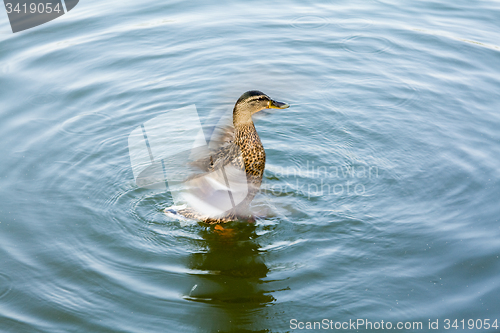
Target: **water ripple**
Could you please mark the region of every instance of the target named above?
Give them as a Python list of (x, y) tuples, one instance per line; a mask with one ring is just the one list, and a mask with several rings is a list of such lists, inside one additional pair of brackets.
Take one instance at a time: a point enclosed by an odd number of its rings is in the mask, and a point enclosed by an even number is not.
[(384, 52), (390, 48), (392, 44), (388, 39), (381, 37), (371, 37), (356, 35), (358, 36), (353, 36), (343, 41), (343, 46), (345, 50), (356, 53), (360, 53), (371, 54)]
[(163, 225), (165, 221), (165, 216), (162, 210), (167, 206), (169, 206), (164, 202), (167, 201), (164, 193), (159, 193), (151, 192), (139, 197), (134, 198), (131, 203), (131, 213), (137, 220), (155, 224), (159, 224)]
[(304, 16), (294, 19), (291, 23), (291, 25), (296, 28), (301, 29), (318, 29), (324, 27), (329, 24), (328, 20), (326, 18), (318, 16)]
[(341, 20), (335, 24), (338, 26), (345, 29), (364, 29), (373, 24), (373, 21), (366, 19), (352, 17), (354, 18), (348, 18)]
[[(329, 98), (336, 107), (340, 106), (356, 108), (363, 107), (400, 107), (406, 105), (414, 100), (418, 95), (418, 91), (417, 87), (401, 80), (384, 77), (372, 78), (357, 80), (345, 80), (340, 87), (333, 83), (330, 87), (335, 96)], [(358, 89), (352, 89), (356, 87)]]
[(56, 99), (56, 96), (52, 94), (48, 93), (44, 94), (39, 94), (31, 96), (28, 100), (29, 103), (35, 105), (40, 105), (49, 104), (53, 103)]
[(6, 64), (2, 66), (0, 71), (2, 74), (6, 74), (10, 72), (11, 70), (11, 65), (7, 64)]
[(110, 119), (110, 117), (106, 115), (99, 113), (87, 113), (78, 115), (67, 120), (62, 124), (62, 130), (68, 134), (91, 135), (96, 133), (103, 132), (108, 129), (106, 120)]
[(168, 19), (159, 19), (157, 20), (153, 20), (145, 22), (142, 22), (134, 25), (134, 27), (145, 28), (160, 26), (177, 22), (176, 20)]
[(179, 244), (179, 248), (173, 252), (183, 252), (189, 247), (184, 240), (188, 242), (198, 238), (195, 232), (197, 228), (197, 224), (184, 225), (184, 227), (179, 228), (179, 221), (175, 220), (169, 220), (163, 212), (164, 207), (171, 206), (172, 202), (168, 195), (163, 192), (154, 192), (140, 188), (131, 187), (127, 189), (123, 189), (116, 193), (105, 202), (102, 205), (106, 215), (119, 226), (126, 239), (137, 240), (135, 244), (141, 248), (147, 243), (151, 251), (151, 246), (159, 252), (165, 251), (165, 245), (175, 243)]
[(0, 274), (0, 299), (7, 295), (10, 291), (12, 288), (12, 284), (11, 279), (7, 276), (1, 273)]

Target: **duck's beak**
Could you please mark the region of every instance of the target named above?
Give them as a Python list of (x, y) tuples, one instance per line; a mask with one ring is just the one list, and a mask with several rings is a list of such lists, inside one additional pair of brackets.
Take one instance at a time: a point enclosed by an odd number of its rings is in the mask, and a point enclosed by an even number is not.
[(289, 105), (285, 103), (281, 102), (276, 102), (278, 101), (270, 100), (269, 103), (268, 108), (275, 109), (285, 109), (289, 107)]

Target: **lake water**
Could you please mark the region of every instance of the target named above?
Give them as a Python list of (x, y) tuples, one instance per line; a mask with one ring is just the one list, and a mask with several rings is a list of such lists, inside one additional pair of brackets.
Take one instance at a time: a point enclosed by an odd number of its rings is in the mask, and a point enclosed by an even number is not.
[[(500, 1), (337, 1), (310, 2), (282, 1), (272, 4), (268, 1), (211, 3), (178, 1), (81, 1), (70, 13), (41, 26), (13, 35), (3, 10), (0, 19), (0, 332), (269, 332), (308, 331), (307, 322), (327, 320), (333, 331), (354, 330), (343, 323), (360, 319), (373, 325), (356, 327), (358, 331), (389, 331), (387, 324), (422, 322), (422, 328), (408, 331), (428, 331), (429, 321), (438, 323), (436, 331), (500, 332), (500, 317)], [(261, 217), (253, 224), (233, 222), (219, 230), (200, 223), (182, 224), (165, 216), (161, 210), (173, 204), (170, 192), (140, 188), (134, 182), (127, 144), (128, 134), (147, 120), (188, 105), (196, 105), (202, 125), (209, 126), (213, 117), (231, 110), (239, 95), (250, 89), (259, 89), (273, 98), (291, 104), (289, 109), (272, 111), (254, 120), (267, 154), (264, 182), (251, 210)], [(474, 320), (474, 330), (468, 328), (469, 318)]]

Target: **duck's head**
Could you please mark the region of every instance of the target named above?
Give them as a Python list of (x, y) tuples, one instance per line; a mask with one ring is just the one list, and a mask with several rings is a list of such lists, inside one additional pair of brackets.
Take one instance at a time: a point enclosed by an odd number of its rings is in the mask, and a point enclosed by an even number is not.
[(274, 109), (284, 109), (289, 107), (289, 105), (285, 103), (275, 101), (265, 94), (259, 91), (253, 90), (244, 93), (238, 100), (235, 105), (233, 112), (233, 121), (234, 125), (247, 123), (252, 122), (251, 116), (255, 113), (265, 109), (273, 108)]

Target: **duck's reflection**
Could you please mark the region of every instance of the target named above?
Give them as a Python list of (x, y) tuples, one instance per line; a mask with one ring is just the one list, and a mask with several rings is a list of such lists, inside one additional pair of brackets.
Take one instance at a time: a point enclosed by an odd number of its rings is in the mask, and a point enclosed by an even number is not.
[(189, 261), (189, 267), (197, 277), (196, 282), (185, 299), (210, 304), (211, 311), (215, 306), (219, 311), (211, 312), (213, 317), (206, 324), (206, 328), (210, 327), (222, 331), (237, 329), (239, 331), (254, 331), (259, 328), (265, 327), (262, 321), (263, 317), (259, 310), (275, 300), (269, 291), (265, 289), (266, 284), (263, 280), (267, 275), (269, 270), (264, 261), (257, 242), (258, 237), (255, 224), (238, 222), (207, 227), (200, 233), (202, 237), (200, 251), (191, 255)]

